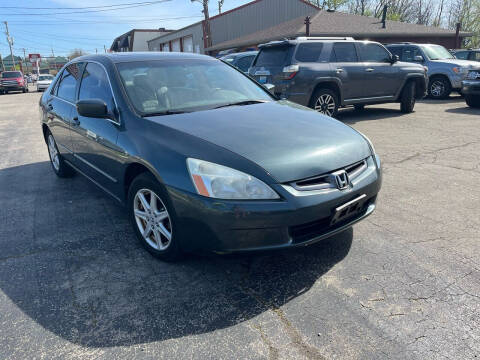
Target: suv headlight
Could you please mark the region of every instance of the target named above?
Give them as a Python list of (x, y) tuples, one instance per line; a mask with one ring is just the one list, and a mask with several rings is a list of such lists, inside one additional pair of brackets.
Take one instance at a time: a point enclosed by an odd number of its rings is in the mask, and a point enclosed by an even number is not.
[(263, 182), (252, 176), (228, 167), (197, 159), (187, 158), (187, 166), (198, 194), (208, 197), (222, 199), (254, 200), (263, 199), (278, 199), (279, 195)]
[(381, 162), (379, 157), (372, 142), (371, 141), (368, 137), (359, 131), (357, 130), (367, 142), (368, 143), (372, 153), (373, 158), (374, 158), (378, 169), (381, 169)]
[(460, 74), (466, 74), (468, 72), (468, 68), (460, 66), (458, 67), (453, 67), (452, 69), (455, 73)]

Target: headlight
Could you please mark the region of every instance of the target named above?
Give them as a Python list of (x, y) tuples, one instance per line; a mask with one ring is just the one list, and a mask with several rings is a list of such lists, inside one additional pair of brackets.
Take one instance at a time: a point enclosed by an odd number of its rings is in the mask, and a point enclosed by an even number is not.
[(374, 158), (378, 169), (382, 168), (381, 167), (381, 162), (379, 157), (378, 154), (377, 154), (373, 144), (369, 138), (365, 135), (359, 131), (357, 130), (363, 137), (366, 140), (370, 147), (372, 152), (373, 158)]
[(197, 159), (187, 158), (187, 164), (194, 186), (199, 194), (208, 197), (222, 199), (237, 199), (242, 200), (265, 199), (279, 199), (278, 194), (272, 190), (269, 186), (252, 176), (228, 167)]
[(465, 67), (461, 67), (462, 66), (458, 67), (453, 67), (452, 69), (455, 73), (460, 74), (466, 74), (468, 70), (469, 69)]

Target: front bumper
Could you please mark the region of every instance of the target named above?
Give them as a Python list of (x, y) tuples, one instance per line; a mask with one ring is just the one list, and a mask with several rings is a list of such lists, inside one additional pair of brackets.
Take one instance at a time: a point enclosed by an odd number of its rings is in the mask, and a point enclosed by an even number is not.
[(51, 84), (38, 84), (37, 82), (37, 91), (42, 91), (46, 90), (49, 86)]
[(480, 95), (480, 80), (464, 80), (462, 83), (462, 94), (467, 95)]
[(1, 88), (4, 91), (22, 91), (25, 87), (21, 85), (2, 85)]
[[(211, 199), (170, 187), (166, 187), (176, 214), (176, 230), (183, 248), (188, 251), (205, 250), (225, 253), (260, 250), (269, 250), (308, 245), (329, 237), (342, 231), (368, 216), (375, 210), (376, 198), (381, 186), (381, 172), (371, 161), (368, 170), (352, 182), (353, 186), (347, 190), (332, 189), (294, 194), (295, 190), (288, 190), (288, 186), (278, 184), (272, 186), (280, 195), (282, 199), (273, 201), (235, 201)], [(335, 209), (363, 194), (367, 197), (361, 209), (346, 220), (330, 225)]]

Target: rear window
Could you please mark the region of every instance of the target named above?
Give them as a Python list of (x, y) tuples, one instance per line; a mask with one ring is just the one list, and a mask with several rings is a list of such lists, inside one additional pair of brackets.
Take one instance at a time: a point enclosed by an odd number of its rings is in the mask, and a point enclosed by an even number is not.
[(318, 61), (321, 52), (323, 47), (323, 43), (316, 42), (318, 43), (303, 43), (299, 45), (298, 44), (297, 50), (295, 54), (295, 58), (297, 61), (304, 62), (314, 62)]
[(286, 64), (287, 59), (293, 48), (294, 47), (288, 46), (278, 46), (276, 47), (262, 48), (258, 56), (256, 61), (255, 66), (282, 66)]
[(22, 76), (21, 72), (6, 72), (2, 73), (2, 78), (17, 78)]

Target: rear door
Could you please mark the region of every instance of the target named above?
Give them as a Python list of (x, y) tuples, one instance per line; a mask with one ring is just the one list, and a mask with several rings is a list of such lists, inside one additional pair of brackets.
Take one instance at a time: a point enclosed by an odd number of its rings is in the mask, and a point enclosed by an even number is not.
[(105, 102), (110, 113), (115, 115), (115, 119), (92, 118), (80, 116), (75, 108), (74, 111), (74, 119), (76, 120), (72, 127), (71, 133), (76, 166), (87, 175), (108, 191), (115, 193), (118, 191), (120, 176), (122, 169), (121, 165), (118, 161), (121, 152), (116, 145), (120, 124), (120, 120), (117, 112), (114, 98), (107, 74), (105, 68), (98, 63), (92, 62), (88, 62), (84, 68), (79, 87), (78, 96), (79, 100), (99, 99)]
[(263, 84), (270, 83), (270, 84), (279, 85), (283, 79), (282, 71), (285, 66), (290, 65), (292, 54), (295, 48), (293, 45), (289, 44), (281, 45), (262, 47), (249, 74), (255, 78), (254, 79)]
[(363, 74), (365, 83), (368, 84), (368, 96), (373, 97), (394, 96), (402, 84), (402, 80), (398, 66), (394, 66), (391, 62), (391, 54), (380, 44), (368, 42), (357, 42), (358, 47), (363, 68)]
[(344, 100), (368, 97), (372, 89), (365, 83), (364, 74), (364, 67), (360, 62), (354, 42), (337, 42), (333, 44), (330, 58), (331, 70), (342, 83), (342, 91)]
[(73, 112), (75, 105), (75, 96), (80, 72), (78, 63), (72, 63), (65, 68), (57, 81), (46, 104), (47, 115), (49, 119), (49, 128), (53, 135), (57, 144), (59, 151), (66, 160), (73, 161), (73, 148), (71, 138), (70, 129), (73, 122)]

